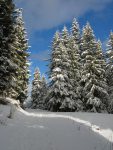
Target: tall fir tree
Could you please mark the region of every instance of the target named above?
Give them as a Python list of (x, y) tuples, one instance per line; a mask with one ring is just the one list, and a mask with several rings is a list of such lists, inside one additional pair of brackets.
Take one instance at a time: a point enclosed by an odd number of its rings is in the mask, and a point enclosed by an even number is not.
[(15, 31), (14, 24), (14, 15), (13, 15), (15, 10), (15, 6), (12, 0), (1, 0), (0, 3), (0, 95), (5, 96), (11, 97), (10, 92), (10, 91), (12, 88), (15, 93), (16, 91), (14, 90), (16, 86), (16, 74), (15, 76), (18, 66), (13, 62), (13, 58), (15, 55), (15, 50), (16, 50), (14, 46), (15, 41), (16, 37), (16, 36), (14, 32)]
[(83, 51), (81, 57), (82, 55), (83, 68), (82, 72), (81, 85), (83, 88), (82, 95), (84, 104), (86, 108), (86, 111), (101, 112), (106, 110), (106, 105), (107, 97), (108, 97), (106, 81), (105, 76), (105, 68), (103, 67), (104, 65), (104, 60), (102, 57), (102, 50), (100, 44), (96, 40), (90, 25), (88, 22), (87, 24), (83, 30), (82, 41), (82, 49)]
[(29, 55), (28, 51), (27, 51), (29, 47), (28, 44), (28, 40), (26, 38), (26, 31), (24, 27), (24, 25), (22, 13), (22, 9), (17, 9), (16, 11), (17, 17), (15, 17), (15, 33), (17, 38), (17, 42), (15, 43), (16, 51), (16, 59), (14, 60), (17, 65), (18, 63), (18, 69), (16, 73), (17, 79), (16, 85), (17, 84), (15, 91), (16, 90), (18, 94), (16, 98), (17, 99), (19, 99), (21, 103), (23, 103), (27, 97), (27, 92), (29, 77), (29, 63), (28, 59)]
[[(0, 95), (9, 97), (17, 99), (22, 103), (23, 101), (21, 97), (19, 97), (20, 93), (24, 93), (22, 92), (26, 89), (29, 76), (27, 75), (29, 74), (28, 69), (27, 59), (28, 55), (26, 51), (28, 48), (27, 39), (26, 41), (24, 25), (22, 21), (22, 16), (21, 9), (16, 9), (15, 4), (14, 6), (13, 0), (3, 0), (1, 1), (0, 2), (0, 20), (1, 18), (0, 25), (0, 29), (1, 33), (0, 36), (0, 70)], [(25, 99), (25, 94), (24, 97)]]
[(81, 78), (81, 62), (80, 49), (80, 45), (81, 41), (80, 32), (79, 25), (75, 18), (74, 18), (72, 23), (71, 32), (69, 43), (69, 47), (68, 51), (71, 63), (70, 72), (70, 80), (73, 82), (71, 83), (73, 86), (73, 90), (75, 94), (74, 95), (75, 103), (76, 107), (76, 111), (84, 110), (83, 109), (83, 102), (81, 100), (80, 86), (79, 82)]
[[(48, 75), (49, 75), (50, 82), (48, 86), (48, 91), (46, 99), (47, 107), (48, 110), (54, 111), (56, 110), (57, 112), (57, 104), (58, 106), (57, 102), (58, 104), (57, 100), (57, 96), (55, 95), (54, 94), (54, 88), (52, 92), (52, 87), (53, 83), (51, 79), (52, 77), (52, 72), (56, 66), (56, 68), (60, 68), (59, 67), (61, 63), (60, 61), (61, 59), (61, 53), (58, 48), (58, 46), (60, 43), (60, 35), (59, 31), (56, 31), (56, 32), (53, 38), (51, 50), (51, 53), (48, 67), (49, 67)], [(55, 97), (54, 100), (49, 100), (54, 96), (56, 96), (56, 103), (55, 101)]]
[[(62, 34), (62, 38), (61, 40), (58, 31), (55, 35), (52, 49), (51, 67), (52, 66), (50, 69), (50, 76), (51, 82), (49, 88), (49, 99), (48, 106), (49, 110), (54, 111), (72, 111), (75, 109), (74, 106), (74, 101), (72, 95), (73, 95), (72, 86), (69, 79), (70, 62), (69, 58), (66, 45), (68, 44), (68, 40), (67, 35), (68, 33), (66, 28), (65, 27)], [(57, 41), (58, 38), (58, 44), (54, 43)], [(55, 44), (55, 48), (54, 46)]]
[[(54, 53), (55, 48), (56, 49), (60, 42), (60, 35), (59, 31), (56, 31), (56, 32), (53, 38), (52, 46), (51, 51), (52, 49), (50, 56), (48, 68), (49, 67), (48, 75), (50, 79), (51, 77), (51, 70), (54, 68), (55, 62), (54, 63), (56, 55), (59, 55), (59, 53), (57, 54), (58, 53)], [(59, 63), (58, 62), (58, 64), (59, 64)]]
[(107, 60), (106, 71), (106, 75), (108, 87), (109, 98), (109, 102), (108, 111), (111, 113), (113, 113), (113, 32), (110, 33), (109, 41), (108, 41), (106, 54)]

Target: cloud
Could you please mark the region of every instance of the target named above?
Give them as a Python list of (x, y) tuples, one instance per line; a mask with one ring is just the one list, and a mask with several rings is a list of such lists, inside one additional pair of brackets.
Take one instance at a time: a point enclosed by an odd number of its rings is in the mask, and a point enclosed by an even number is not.
[(17, 4), (17, 6), (22, 7), (24, 10), (24, 15), (27, 27), (30, 29), (28, 30), (36, 30), (49, 29), (57, 26), (65, 22), (66, 22), (70, 21), (73, 17), (77, 17), (77, 18), (83, 15), (89, 11), (91, 10), (96, 12), (101, 11), (105, 8), (107, 4), (108, 4), (113, 0), (15, 0)]

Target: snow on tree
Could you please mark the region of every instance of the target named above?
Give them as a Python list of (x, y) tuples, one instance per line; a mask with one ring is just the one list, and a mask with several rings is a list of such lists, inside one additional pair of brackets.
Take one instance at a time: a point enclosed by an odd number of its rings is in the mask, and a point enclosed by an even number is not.
[(109, 100), (109, 106), (108, 111), (111, 113), (113, 113), (113, 32), (111, 32), (110, 35), (109, 42), (108, 40), (106, 55), (107, 59), (106, 74), (107, 81), (108, 87), (109, 98), (110, 102)]
[(49, 71), (48, 74), (50, 79), (51, 73), (52, 68), (54, 68), (54, 66), (57, 62), (58, 64), (58, 59), (56, 63), (55, 64), (55, 59), (58, 54), (59, 56), (59, 52), (57, 53), (58, 52), (54, 53), (55, 48), (56, 49), (60, 42), (60, 35), (59, 31), (56, 31), (54, 38), (53, 36), (52, 49), (49, 62), (50, 62), (48, 66), (49, 66)]
[(40, 87), (41, 85), (40, 94), (40, 101), (38, 103), (37, 108), (43, 109), (43, 110), (47, 109), (46, 101), (47, 89), (48, 91), (47, 87), (47, 83), (46, 79), (44, 75), (43, 74), (41, 79), (41, 83)]
[[(60, 35), (59, 31), (56, 31), (55, 36), (54, 34), (51, 50), (52, 50), (51, 53), (49, 63), (48, 67), (49, 65), (49, 72), (48, 70), (49, 79), (53, 78), (52, 77), (52, 74), (53, 70), (61, 70), (59, 67), (61, 63), (60, 60), (61, 62), (61, 53), (58, 48), (58, 46), (60, 42)], [(51, 81), (50, 80), (50, 84), (48, 88), (49, 88), (48, 91), (46, 99), (47, 107), (47, 109), (52, 110), (54, 109), (54, 111), (58, 108), (54, 108), (57, 103), (57, 101), (55, 105), (55, 100), (51, 102), (50, 100), (53, 92), (55, 91), (52, 91), (52, 86), (53, 82)]]
[(72, 23), (71, 32), (71, 36), (75, 42), (75, 44), (79, 45), (81, 41), (81, 38), (79, 25), (76, 19), (77, 18), (74, 18)]
[(91, 24), (87, 23), (83, 30), (82, 41), (82, 60), (83, 64), (82, 77), (80, 82), (82, 87), (83, 87), (82, 92), (82, 96), (84, 104), (86, 108), (86, 111), (101, 112), (105, 110), (106, 110), (106, 102), (108, 97), (106, 80), (105, 75), (105, 64), (104, 59), (102, 53), (102, 49), (100, 43), (96, 41), (96, 40), (90, 25)]
[(16, 71), (18, 67), (13, 61), (14, 53), (15, 55), (15, 50), (16, 50), (14, 46), (16, 35), (15, 37), (14, 28), (14, 18), (13, 14), (15, 9), (15, 5), (14, 5), (12, 0), (1, 0), (0, 3), (0, 95), (10, 97), (10, 91), (12, 88), (15, 94), (17, 92), (14, 90), (16, 86)]
[[(57, 32), (54, 37), (52, 49), (51, 61), (51, 65), (49, 66), (53, 66), (50, 69), (50, 79), (51, 81), (49, 86), (49, 90), (48, 99), (49, 99), (48, 104), (48, 109), (52, 111), (73, 111), (75, 108), (74, 109), (73, 91), (71, 90), (72, 88), (72, 86), (69, 79), (69, 74), (70, 62), (66, 46), (64, 45), (67, 44), (65, 38), (60, 39), (59, 33)], [(66, 32), (65, 33), (67, 34), (66, 28), (64, 28)], [(63, 35), (62, 33), (63, 37), (64, 37), (64, 32)]]
[(31, 94), (32, 104), (32, 108), (35, 108), (36, 110), (39, 100), (40, 102), (40, 91), (41, 81), (41, 77), (39, 69), (36, 69), (34, 73), (34, 78), (32, 82), (32, 89)]
[(75, 103), (76, 107), (76, 111), (79, 111), (83, 109), (83, 104), (81, 100), (80, 86), (79, 82), (81, 78), (81, 64), (80, 49), (80, 40), (81, 42), (80, 35), (80, 31), (78, 22), (77, 22), (75, 18), (72, 23), (71, 33), (69, 41), (69, 45), (68, 52), (70, 59), (71, 63), (70, 72), (70, 77), (71, 83), (73, 86), (73, 90), (75, 94), (74, 95)]
[(61, 41), (66, 48), (68, 48), (69, 40), (69, 34), (67, 29), (65, 25), (62, 31), (61, 37)]
[(15, 63), (18, 64), (18, 69), (16, 73), (17, 80), (16, 85), (17, 85), (15, 90), (16, 90), (18, 94), (16, 98), (17, 99), (19, 99), (21, 103), (23, 103), (27, 97), (27, 92), (29, 77), (29, 60), (28, 62), (29, 53), (27, 51), (29, 47), (28, 44), (28, 40), (26, 38), (26, 31), (24, 27), (24, 25), (22, 13), (22, 9), (16, 9), (15, 12), (15, 30), (16, 40), (15, 44), (16, 50), (16, 57), (14, 59)]
[[(1, 30), (0, 37), (0, 95), (1, 95), (9, 97), (16, 99), (19, 99), (21, 103), (23, 102), (22, 97), (22, 95), (20, 98), (20, 93), (24, 93), (26, 89), (29, 76), (27, 60), (28, 54), (26, 51), (28, 48), (28, 46), (25, 33), (24, 24), (22, 20), (22, 16), (21, 9), (16, 9), (14, 4), (13, 1), (14, 0), (2, 0), (0, 3), (0, 32)], [(23, 94), (25, 99), (25, 95)]]
[(31, 94), (32, 102), (32, 108), (37, 109), (37, 108), (41, 109), (45, 109), (46, 107), (45, 100), (47, 92), (47, 85), (46, 80), (44, 76), (44, 75), (41, 77), (39, 69), (36, 69), (34, 74), (34, 78), (32, 82), (32, 90)]

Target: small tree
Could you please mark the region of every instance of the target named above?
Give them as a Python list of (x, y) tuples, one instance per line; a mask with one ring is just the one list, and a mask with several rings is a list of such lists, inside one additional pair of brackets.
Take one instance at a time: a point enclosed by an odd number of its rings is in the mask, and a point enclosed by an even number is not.
[(34, 78), (32, 82), (32, 90), (31, 94), (32, 102), (32, 108), (37, 109), (37, 108), (42, 109), (46, 109), (46, 105), (45, 100), (47, 93), (47, 85), (46, 80), (43, 74), (42, 79), (41, 77), (39, 69), (36, 69), (34, 74)]
[(47, 84), (45, 76), (43, 75), (41, 79), (41, 83), (40, 92), (40, 101), (38, 103), (37, 108), (43, 109), (43, 110), (47, 109), (46, 99), (47, 93)]
[(31, 94), (32, 104), (32, 108), (35, 108), (36, 110), (39, 100), (40, 102), (40, 96), (41, 84), (41, 80), (40, 73), (39, 69), (36, 69), (34, 73), (34, 78), (32, 82), (32, 89)]

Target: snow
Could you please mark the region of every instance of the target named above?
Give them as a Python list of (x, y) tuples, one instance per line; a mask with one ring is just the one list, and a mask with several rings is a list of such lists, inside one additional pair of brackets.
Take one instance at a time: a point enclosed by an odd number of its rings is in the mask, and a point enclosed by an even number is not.
[(8, 119), (7, 116), (8, 115), (10, 110), (10, 106), (6, 106), (0, 105), (0, 150), (112, 150), (113, 148), (113, 115), (108, 114), (88, 113), (53, 113), (44, 111), (27, 109), (27, 111), (25, 111), (19, 108), (18, 109), (15, 113), (15, 115), (14, 119)]
[(61, 72), (61, 69), (59, 67), (55, 67), (57, 68), (53, 69), (54, 72)]

